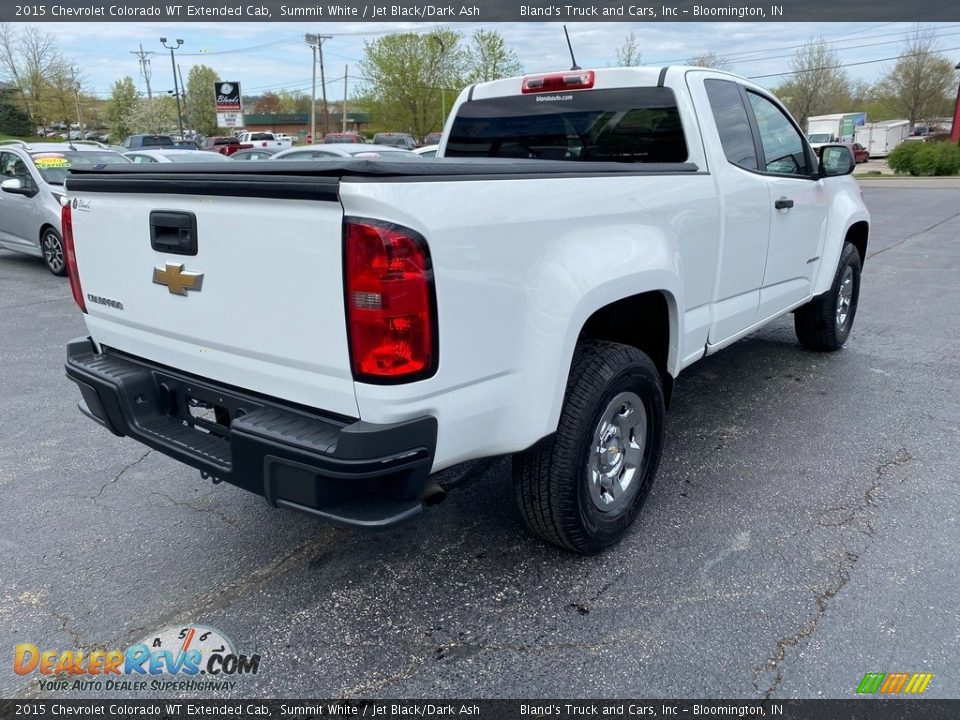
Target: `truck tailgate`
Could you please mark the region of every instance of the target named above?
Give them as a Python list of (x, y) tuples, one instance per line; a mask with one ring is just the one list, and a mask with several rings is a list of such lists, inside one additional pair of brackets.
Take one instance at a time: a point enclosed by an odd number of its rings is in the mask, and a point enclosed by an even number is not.
[[(233, 187), (226, 196), (194, 186), (183, 195), (167, 189), (155, 194), (147, 191), (88, 192), (78, 183), (69, 183), (78, 271), (86, 301), (88, 329), (96, 342), (146, 359), (241, 388), (347, 416), (358, 417), (347, 342), (342, 283), (342, 209), (334, 190), (326, 196), (312, 199), (238, 196), (254, 194), (249, 187)], [(195, 255), (171, 244), (178, 237), (177, 222), (189, 223), (190, 213), (196, 218)]]

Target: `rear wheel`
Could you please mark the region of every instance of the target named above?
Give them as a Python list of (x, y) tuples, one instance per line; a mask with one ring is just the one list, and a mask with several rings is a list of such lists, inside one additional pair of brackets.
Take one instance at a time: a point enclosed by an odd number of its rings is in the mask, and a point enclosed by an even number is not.
[(623, 537), (647, 497), (662, 451), (665, 404), (659, 373), (650, 358), (635, 348), (614, 343), (589, 341), (581, 344), (575, 354), (557, 434), (513, 459), (513, 475), (520, 513), (531, 530), (546, 541), (577, 552), (592, 553), (613, 545)]
[(842, 347), (849, 336), (858, 306), (861, 271), (861, 262), (859, 253), (854, 245), (848, 242), (844, 246), (831, 288), (826, 292), (802, 307), (797, 309), (794, 316), (796, 334), (801, 344), (808, 349), (820, 351), (835, 351)]
[(58, 276), (63, 276), (67, 274), (65, 259), (65, 255), (62, 238), (58, 232), (52, 228), (46, 228), (41, 235), (40, 244), (43, 259), (50, 272)]

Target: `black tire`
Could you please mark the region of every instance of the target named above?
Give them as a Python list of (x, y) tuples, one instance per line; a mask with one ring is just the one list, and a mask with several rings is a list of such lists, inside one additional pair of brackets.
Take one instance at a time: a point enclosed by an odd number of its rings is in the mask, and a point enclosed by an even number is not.
[[(619, 541), (632, 523), (648, 494), (659, 464), (663, 445), (665, 407), (663, 389), (658, 371), (648, 356), (633, 347), (608, 342), (586, 341), (579, 345), (574, 355), (557, 433), (532, 448), (513, 457), (513, 477), (520, 513), (531, 531), (548, 542), (579, 553), (593, 553), (604, 549)], [(608, 456), (592, 454), (602, 417), (615, 407), (628, 408), (614, 402), (619, 397), (638, 398), (645, 414), (643, 449), (634, 450), (635, 457), (642, 457), (631, 474), (628, 487), (615, 502), (615, 510), (601, 510), (592, 496), (603, 485), (591, 481), (591, 460)], [(627, 465), (627, 450), (623, 450), (623, 466)]]
[(50, 272), (57, 276), (65, 276), (67, 273), (66, 256), (61, 235), (55, 229), (48, 227), (43, 230), (40, 237), (40, 247), (44, 263)]
[[(826, 352), (838, 350), (844, 345), (849, 336), (857, 310), (861, 278), (861, 259), (855, 246), (847, 241), (843, 248), (833, 282), (829, 290), (796, 310), (794, 315), (795, 331), (799, 341), (807, 349)], [(850, 283), (848, 305), (842, 323), (839, 305), (841, 293), (845, 293), (844, 285), (849, 273)]]

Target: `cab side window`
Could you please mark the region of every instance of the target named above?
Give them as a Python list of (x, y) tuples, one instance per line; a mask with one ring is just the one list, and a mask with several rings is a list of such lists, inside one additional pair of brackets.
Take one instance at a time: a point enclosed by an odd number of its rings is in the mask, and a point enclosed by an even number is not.
[(765, 172), (783, 175), (810, 176), (810, 170), (803, 138), (781, 109), (765, 97), (748, 90), (747, 94), (754, 113), (764, 154)]
[(730, 163), (748, 170), (759, 171), (759, 167), (756, 149), (748, 115), (737, 83), (728, 80), (706, 79), (704, 83), (725, 156)]

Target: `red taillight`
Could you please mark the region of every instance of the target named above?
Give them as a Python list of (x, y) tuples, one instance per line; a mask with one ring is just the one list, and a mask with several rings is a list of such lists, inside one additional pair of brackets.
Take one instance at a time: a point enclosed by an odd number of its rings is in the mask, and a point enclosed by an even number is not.
[(523, 94), (554, 92), (566, 90), (573, 90), (588, 89), (593, 87), (595, 79), (595, 71), (573, 71), (562, 73), (556, 73), (544, 75), (528, 76), (523, 79), (521, 89)]
[(356, 380), (384, 384), (422, 379), (433, 374), (437, 366), (436, 308), (431, 263), (426, 242), (420, 235), (406, 228), (384, 222), (354, 218), (345, 220), (345, 300), (353, 375)]
[(71, 206), (69, 202), (64, 201), (61, 208), (61, 230), (68, 275), (73, 298), (81, 310), (86, 313), (85, 302), (79, 278), (77, 266), (73, 232)]

